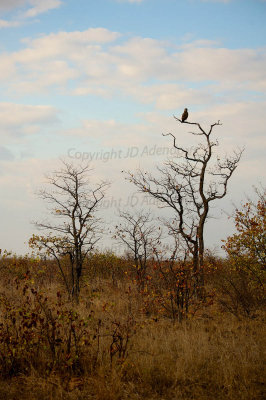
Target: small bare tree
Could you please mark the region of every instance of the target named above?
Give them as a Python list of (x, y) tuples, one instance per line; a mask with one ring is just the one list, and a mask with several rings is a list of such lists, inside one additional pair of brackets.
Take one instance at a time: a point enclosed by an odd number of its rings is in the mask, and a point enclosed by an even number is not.
[(154, 253), (154, 251), (160, 240), (161, 234), (161, 230), (155, 227), (151, 222), (151, 216), (149, 212), (140, 212), (133, 216), (130, 212), (120, 212), (120, 216), (122, 220), (120, 224), (116, 226), (115, 237), (119, 242), (124, 244), (132, 256), (133, 254), (136, 271), (138, 284), (140, 289), (143, 289), (146, 277), (148, 259), (152, 257)]
[(157, 167), (158, 177), (153, 174), (139, 170), (134, 174), (127, 171), (127, 179), (133, 183), (141, 192), (148, 194), (161, 202), (162, 206), (171, 208), (176, 216), (168, 223), (168, 227), (171, 234), (180, 236), (184, 242), (188, 251), (193, 256), (193, 264), (194, 270), (200, 278), (202, 287), (204, 284), (203, 263), (204, 251), (204, 229), (210, 208), (210, 203), (215, 200), (223, 198), (227, 192), (228, 182), (236, 168), (240, 160), (243, 149), (237, 151), (230, 157), (226, 157), (222, 160), (217, 156), (215, 162), (212, 162), (214, 155), (214, 147), (218, 145), (218, 141), (212, 141), (211, 136), (215, 127), (221, 125), (220, 121), (211, 125), (208, 131), (203, 129), (199, 123), (195, 122), (182, 121), (181, 119), (174, 117), (177, 122), (189, 124), (198, 128), (197, 132), (190, 132), (196, 136), (200, 136), (204, 139), (204, 143), (200, 143), (189, 149), (184, 148), (178, 145), (176, 138), (171, 132), (162, 136), (170, 136), (173, 140), (173, 146), (177, 152), (176, 159), (168, 160), (163, 167)]
[[(54, 171), (51, 175), (47, 177), (49, 185), (53, 188), (49, 191), (43, 189), (40, 193), (40, 197), (52, 205), (51, 214), (60, 221), (34, 223), (38, 228), (50, 231), (48, 235), (44, 236), (40, 236), (34, 235), (30, 240), (30, 246), (45, 252), (56, 259), (59, 268), (69, 294), (78, 301), (80, 290), (80, 279), (85, 258), (89, 252), (91, 252), (97, 242), (100, 238), (100, 224), (101, 220), (95, 215), (105, 194), (105, 190), (108, 186), (108, 182), (101, 182), (92, 188), (89, 182), (88, 175), (90, 171), (89, 165), (82, 166), (78, 166), (62, 161), (63, 166), (60, 170)], [(70, 277), (68, 278), (65, 274), (62, 265), (62, 257), (68, 256)], [(56, 232), (56, 237), (50, 232)]]
[(191, 261), (187, 260), (187, 254), (181, 251), (183, 243), (180, 243), (179, 237), (175, 235), (174, 237), (174, 244), (172, 248), (172, 253), (170, 257), (165, 257), (164, 251), (155, 249), (154, 253), (155, 263), (153, 278), (151, 282), (152, 291), (157, 295), (153, 296), (156, 301), (165, 312), (169, 316), (174, 320), (182, 321), (183, 318), (186, 318), (193, 305), (195, 309), (194, 295), (197, 289), (194, 285), (196, 274), (191, 267)]

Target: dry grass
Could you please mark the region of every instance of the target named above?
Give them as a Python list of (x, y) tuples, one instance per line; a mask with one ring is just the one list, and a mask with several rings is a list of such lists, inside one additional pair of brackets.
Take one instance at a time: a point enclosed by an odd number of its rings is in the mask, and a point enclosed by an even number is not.
[[(101, 319), (98, 348), (97, 339), (93, 341), (93, 351), (98, 351), (96, 364), (92, 363), (91, 352), (82, 354), (83, 369), (72, 373), (53, 370), (48, 373), (33, 367), (28, 373), (18, 373), (11, 377), (0, 378), (0, 400), (55, 400), (121, 400), (125, 399), (136, 400), (142, 399), (153, 400), (214, 400), (252, 400), (265, 398), (263, 390), (264, 375), (264, 322), (262, 312), (255, 319), (238, 318), (226, 313), (221, 313), (215, 305), (206, 312), (193, 318), (175, 324), (162, 316), (147, 316), (141, 312), (141, 296), (133, 286), (128, 291), (129, 283), (126, 279), (114, 283), (112, 279), (97, 277), (90, 286), (84, 289), (80, 304), (76, 309), (82, 318), (86, 318), (93, 309), (90, 328), (93, 333)], [(124, 340), (129, 333), (129, 339), (124, 356), (120, 358), (118, 352), (114, 354), (111, 361), (110, 349), (115, 328), (114, 322), (118, 324)], [(56, 302), (58, 283), (54, 282), (38, 290), (45, 290), (52, 305)], [(0, 291), (20, 303), (22, 298), (16, 298), (16, 291), (11, 283), (2, 287)]]

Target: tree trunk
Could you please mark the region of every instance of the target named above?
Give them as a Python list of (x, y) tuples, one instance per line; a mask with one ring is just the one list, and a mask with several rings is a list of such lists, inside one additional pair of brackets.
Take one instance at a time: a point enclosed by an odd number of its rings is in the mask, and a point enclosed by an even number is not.
[(75, 256), (76, 260), (75, 261), (75, 275), (74, 288), (73, 295), (75, 300), (77, 304), (79, 303), (80, 285), (80, 279), (82, 271), (82, 258), (81, 249), (79, 248), (77, 248), (75, 252)]

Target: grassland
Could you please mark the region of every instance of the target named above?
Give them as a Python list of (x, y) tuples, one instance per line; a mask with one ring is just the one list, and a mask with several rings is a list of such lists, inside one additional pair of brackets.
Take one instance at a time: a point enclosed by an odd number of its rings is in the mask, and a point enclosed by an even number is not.
[(232, 299), (219, 290), (221, 277), (218, 260), (207, 282), (208, 289), (212, 294), (212, 301), (192, 306), (181, 322), (172, 319), (165, 308), (155, 307), (155, 296), (151, 296), (149, 286), (141, 293), (135, 280), (131, 260), (99, 255), (85, 268), (79, 305), (68, 299), (54, 263), (11, 256), (1, 260), (0, 313), (0, 400), (46, 400), (50, 399), (79, 400), (120, 400), (124, 399), (171, 400), (225, 400), (247, 400), (264, 399), (264, 312), (256, 306), (248, 316), (235, 308), (225, 307)]

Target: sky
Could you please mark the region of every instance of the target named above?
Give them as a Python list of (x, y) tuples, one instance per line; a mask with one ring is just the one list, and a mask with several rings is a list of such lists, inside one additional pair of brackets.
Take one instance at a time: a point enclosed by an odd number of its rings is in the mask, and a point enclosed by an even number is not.
[[(117, 207), (150, 208), (157, 219), (161, 212), (152, 200), (135, 193), (135, 188), (126, 182), (121, 171), (141, 169), (151, 171), (165, 162), (172, 142), (161, 133), (173, 132), (181, 146), (193, 147), (196, 138), (189, 133), (188, 125), (179, 125), (172, 116), (180, 116), (185, 107), (189, 108), (189, 121), (200, 122), (206, 128), (218, 119), (223, 123), (215, 129), (214, 136), (219, 142), (219, 155), (229, 155), (235, 149), (245, 147), (243, 157), (229, 184), (227, 197), (217, 202), (211, 212), (212, 217), (206, 226), (206, 245), (219, 253), (222, 240), (234, 231), (232, 220), (228, 218), (235, 205), (239, 206), (242, 200), (254, 196), (253, 186), (265, 185), (266, 69), (266, 0), (0, 0), (0, 214), (0, 248), (22, 254), (28, 251), (27, 241), (36, 230), (32, 222), (41, 220), (46, 212), (46, 206), (36, 193), (46, 184), (45, 174), (60, 167), (60, 159), (75, 163), (91, 161), (91, 182), (108, 179), (111, 185), (101, 211), (108, 228), (114, 224), (118, 214)], [(101, 248), (116, 246), (106, 235)], [(157, 148), (162, 148), (158, 156)]]

